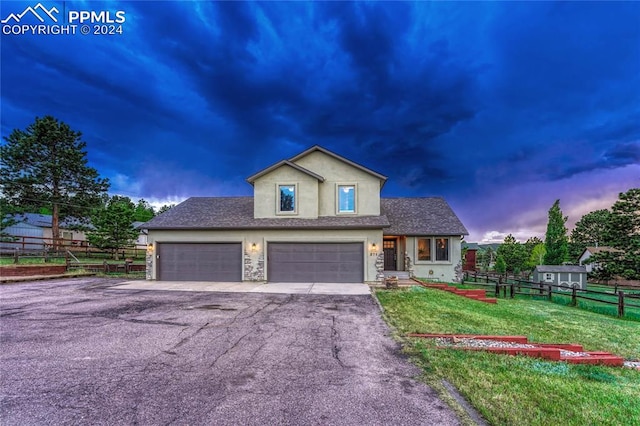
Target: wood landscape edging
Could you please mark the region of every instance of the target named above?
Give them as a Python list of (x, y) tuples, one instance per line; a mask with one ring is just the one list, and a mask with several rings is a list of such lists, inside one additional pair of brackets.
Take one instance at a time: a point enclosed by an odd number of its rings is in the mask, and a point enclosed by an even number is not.
[[(440, 345), (436, 347), (439, 349), (453, 349), (469, 351), (485, 351), (499, 354), (516, 355), (522, 355), (554, 361), (562, 361), (573, 364), (592, 364), (612, 366), (624, 366), (624, 359), (608, 352), (600, 351), (584, 351), (582, 345), (576, 344), (548, 343), (531, 343), (526, 336), (506, 336), (484, 335), (458, 334), (447, 334), (437, 333), (433, 334), (409, 333), (407, 337), (438, 339), (436, 338), (451, 339), (455, 342), (458, 339), (475, 339), (480, 341), (485, 340), (504, 342), (507, 346), (497, 347), (467, 346), (458, 346)], [(509, 347), (507, 343), (520, 344), (525, 344), (532, 347)], [(581, 355), (575, 356), (567, 355), (566, 352), (580, 353)]]

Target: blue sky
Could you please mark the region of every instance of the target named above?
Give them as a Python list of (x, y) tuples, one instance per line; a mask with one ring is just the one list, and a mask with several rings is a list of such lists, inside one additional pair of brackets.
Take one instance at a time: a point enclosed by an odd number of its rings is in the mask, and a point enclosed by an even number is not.
[[(317, 144), (388, 176), (383, 196), (444, 196), (470, 231), (467, 241), (500, 240), (509, 232), (521, 239), (544, 233), (548, 210), (558, 197), (571, 225), (588, 211), (611, 206), (618, 193), (640, 185), (640, 2), (366, 2), (261, 2), (41, 2), (46, 9), (57, 8), (62, 16), (72, 10), (126, 12), (121, 35), (85, 35), (1, 34), (1, 134), (6, 137), (13, 129), (26, 127), (37, 116), (52, 115), (84, 133), (90, 163), (112, 181), (111, 192), (158, 203), (176, 202), (190, 196), (251, 195), (251, 187), (244, 179), (266, 166)], [(1, 19), (39, 2), (1, 2)], [(21, 23), (35, 22), (27, 14)]]

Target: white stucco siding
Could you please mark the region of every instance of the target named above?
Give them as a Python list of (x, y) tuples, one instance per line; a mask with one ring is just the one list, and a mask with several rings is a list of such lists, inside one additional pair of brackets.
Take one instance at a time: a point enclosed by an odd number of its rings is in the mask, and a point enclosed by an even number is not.
[(585, 250), (581, 256), (579, 260), (579, 265), (585, 266), (586, 268), (587, 273), (591, 273), (593, 270), (593, 266), (595, 266), (591, 263), (584, 263), (593, 255), (587, 250)]
[[(169, 231), (157, 230), (149, 230), (148, 240), (151, 245), (151, 261), (149, 279), (157, 279), (157, 260), (156, 253), (158, 243), (178, 242), (201, 243), (229, 243), (238, 242), (242, 244), (245, 261), (243, 268), (243, 275), (246, 281), (251, 273), (248, 269), (264, 268), (264, 280), (268, 280), (268, 262), (266, 258), (267, 245), (271, 242), (307, 242), (311, 243), (332, 242), (361, 242), (364, 246), (364, 282), (375, 282), (377, 273), (376, 266), (377, 252), (372, 252), (372, 246), (375, 242), (377, 251), (381, 250), (382, 244), (382, 230), (376, 230), (224, 230), (218, 231), (196, 230), (173, 230)], [(256, 244), (255, 251), (252, 244)]]
[(321, 176), (326, 180), (319, 184), (319, 216), (334, 216), (338, 213), (336, 203), (338, 185), (345, 185), (352, 184), (356, 185), (356, 216), (380, 215), (380, 179), (370, 174), (319, 151), (315, 151), (295, 161), (300, 166)]
[[(461, 240), (460, 236), (432, 236), (427, 235), (416, 237), (407, 237), (406, 242), (406, 254), (411, 258), (411, 262), (413, 266), (413, 273), (415, 277), (432, 279), (436, 279), (443, 282), (452, 282), (456, 281), (456, 273), (455, 269), (461, 262)], [(418, 261), (418, 257), (417, 240), (420, 238), (449, 238), (449, 261)]]
[[(318, 180), (314, 177), (286, 165), (284, 165), (264, 175), (254, 181), (254, 218), (261, 218), (290, 217), (307, 218), (318, 218)], [(296, 191), (295, 198), (296, 206), (296, 212), (293, 214), (278, 214), (279, 198), (278, 185), (296, 185)]]

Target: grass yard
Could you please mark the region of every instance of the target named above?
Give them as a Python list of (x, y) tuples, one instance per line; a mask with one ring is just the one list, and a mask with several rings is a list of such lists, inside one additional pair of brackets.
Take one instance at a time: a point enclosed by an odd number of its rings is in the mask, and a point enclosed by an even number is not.
[[(428, 339), (405, 339), (405, 349), (424, 370), (426, 382), (443, 391), (442, 378), (452, 383), (492, 425), (640, 425), (640, 371), (624, 368), (575, 365), (545, 361), (533, 358), (435, 348), (434, 342)], [(608, 351), (629, 359), (640, 359), (640, 322), (615, 318), (541, 300), (500, 299), (497, 305), (485, 304), (437, 290), (414, 287), (408, 290), (380, 290), (376, 294), (384, 308), (386, 318), (402, 336), (408, 333), (454, 333), (516, 335), (526, 335), (531, 342), (550, 343), (580, 343), (589, 351)]]

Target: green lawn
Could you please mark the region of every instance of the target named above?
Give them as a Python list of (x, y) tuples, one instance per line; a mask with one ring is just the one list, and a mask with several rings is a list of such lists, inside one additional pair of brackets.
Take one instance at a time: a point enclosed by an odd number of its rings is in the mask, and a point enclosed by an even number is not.
[[(442, 391), (441, 379), (445, 379), (452, 383), (492, 425), (640, 425), (640, 371), (624, 368), (573, 365), (544, 361), (539, 359), (443, 349), (435, 349), (434, 342), (428, 339), (405, 339), (406, 350), (424, 370), (426, 381)], [(583, 344), (585, 350), (613, 352), (628, 359), (640, 359), (640, 322), (620, 319), (541, 300), (500, 299), (497, 305), (485, 304), (437, 290), (415, 287), (409, 290), (380, 290), (376, 294), (384, 308), (387, 321), (395, 327), (401, 337), (410, 332), (525, 335), (533, 342), (551, 343), (556, 342)]]

